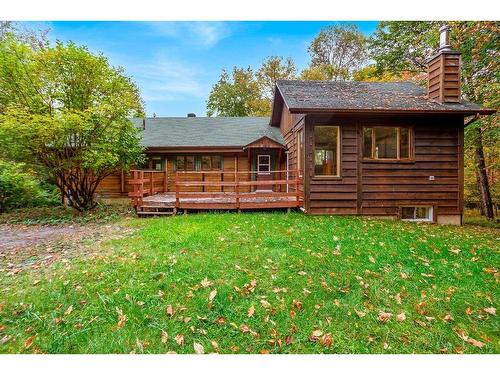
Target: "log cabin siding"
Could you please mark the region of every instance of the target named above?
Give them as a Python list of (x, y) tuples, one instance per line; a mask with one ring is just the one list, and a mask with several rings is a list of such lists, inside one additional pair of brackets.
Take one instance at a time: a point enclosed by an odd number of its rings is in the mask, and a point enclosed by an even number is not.
[[(282, 130), (286, 148), (288, 152), (288, 170), (297, 170), (301, 167), (298, 164), (298, 134), (300, 131), (304, 131), (305, 120), (305, 116), (301, 114), (291, 114), (285, 104), (284, 106), (282, 118), (280, 126)], [(299, 191), (304, 191), (304, 178), (298, 185)], [(302, 154), (305, 159), (306, 156), (304, 143), (303, 142), (303, 147)], [(295, 187), (290, 186), (288, 191), (295, 191)], [(290, 179), (293, 179), (297, 176), (289, 176)], [(303, 176), (304, 171), (302, 171)]]
[[(398, 216), (401, 205), (426, 204), (434, 206), (436, 215), (461, 215), (463, 195), (463, 119), (454, 117), (400, 118), (385, 118), (314, 116), (308, 115), (306, 122), (306, 168), (308, 177), (306, 183), (306, 209), (309, 214), (338, 214), (379, 215)], [(409, 161), (364, 160), (362, 153), (362, 127), (374, 124), (389, 126), (411, 126), (412, 136), (413, 160)], [(341, 125), (341, 154), (340, 177), (315, 177), (313, 160), (314, 140), (313, 128), (315, 124)], [(434, 181), (429, 180), (429, 176), (434, 176)]]

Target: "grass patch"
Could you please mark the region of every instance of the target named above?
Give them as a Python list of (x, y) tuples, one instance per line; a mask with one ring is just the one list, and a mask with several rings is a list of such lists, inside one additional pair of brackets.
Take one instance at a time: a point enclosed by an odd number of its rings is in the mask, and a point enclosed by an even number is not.
[(126, 224), (139, 229), (127, 237), (109, 241), (101, 246), (95, 256), (57, 263), (45, 270), (22, 272), (14, 276), (0, 275), (0, 344), (0, 352), (20, 353), (163, 353), (167, 352), (194, 353), (194, 343), (203, 346), (205, 352), (214, 352), (216, 346), (221, 353), (497, 353), (499, 348), (498, 319), (491, 308), (498, 305), (499, 231), (495, 229), (426, 225), (351, 217), (315, 217), (298, 214), (247, 213), (243, 214), (203, 214), (154, 219), (128, 220)]

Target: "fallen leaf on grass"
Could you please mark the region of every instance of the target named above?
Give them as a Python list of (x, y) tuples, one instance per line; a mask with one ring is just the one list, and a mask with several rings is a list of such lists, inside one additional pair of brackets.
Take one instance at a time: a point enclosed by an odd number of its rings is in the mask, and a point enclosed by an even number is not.
[(210, 342), (215, 352), (218, 353), (219, 351), (219, 346), (217, 342), (213, 340), (210, 340)]
[(216, 296), (217, 294), (217, 289), (215, 289), (211, 291), (209, 295), (209, 302), (212, 302)]
[(11, 337), (10, 335), (7, 335), (3, 336), (0, 340), (0, 345), (4, 345), (5, 344), (9, 341), (10, 341)]
[(171, 304), (169, 304), (166, 309), (166, 312), (168, 316), (172, 317), (174, 314), (173, 308)]
[(447, 314), (443, 319), (444, 321), (449, 322), (454, 320), (451, 314)]
[(261, 300), (260, 302), (262, 306), (262, 307), (266, 308), (270, 308), (273, 306), (266, 300)]
[(177, 344), (177, 345), (182, 346), (184, 345), (184, 335), (180, 334), (179, 334), (175, 336), (175, 340)]
[(323, 335), (320, 340), (321, 345), (325, 347), (329, 347), (332, 345), (333, 341), (332, 337), (330, 333), (327, 333)]
[(314, 342), (319, 340), (323, 333), (321, 330), (317, 329), (310, 334), (309, 340)]
[(204, 354), (204, 347), (200, 343), (194, 342), (193, 345), (194, 350), (196, 354)]
[(255, 309), (253, 305), (248, 309), (247, 315), (248, 317), (252, 317), (254, 315), (255, 311)]
[(392, 313), (388, 313), (386, 312), (380, 311), (378, 315), (378, 321), (385, 323), (386, 322), (392, 317)]
[(464, 331), (459, 329), (456, 329), (455, 332), (461, 339), (470, 344), (476, 347), (481, 348), (486, 345), (485, 343), (481, 342), (470, 337), (466, 335)]
[(462, 251), (460, 249), (456, 248), (450, 248), (449, 251), (454, 254), (458, 254), (457, 255)]
[(372, 263), (376, 263), (375, 258), (373, 256), (369, 256), (369, 261)]
[(469, 306), (468, 306), (465, 311), (466, 314), (468, 315), (472, 315), (473, 311), (473, 309)]
[(396, 318), (397, 318), (397, 320), (401, 322), (402, 321), (406, 320), (406, 316), (404, 312), (400, 312), (402, 313), (398, 314)]
[(395, 296), (396, 303), (399, 305), (403, 304), (402, 303), (401, 297), (400, 293), (397, 293)]
[(118, 322), (117, 326), (118, 328), (122, 328), (125, 324), (127, 320), (127, 317), (124, 315), (122, 310), (117, 307), (116, 310), (118, 314)]
[(32, 335), (34, 336), (31, 336), (26, 340), (24, 344), (24, 348), (27, 349), (31, 347), (35, 338), (36, 338), (36, 335)]
[(167, 332), (163, 330), (162, 329), (161, 338), (161, 342), (163, 343), (167, 343), (169, 336)]
[(359, 316), (357, 317), (364, 318), (362, 317), (366, 316), (366, 312), (360, 311), (356, 311), (358, 310), (354, 309), (355, 313)]
[(285, 338), (285, 345), (287, 346), (292, 344), (293, 342), (293, 337), (291, 335), (287, 335)]
[(66, 310), (64, 313), (64, 315), (70, 315), (73, 310), (73, 305), (70, 305)]
[(207, 288), (213, 285), (213, 282), (210, 281), (205, 277), (200, 283), (203, 288)]
[(482, 309), (489, 314), (492, 315), (496, 315), (496, 308), (494, 307), (490, 307)]
[(302, 306), (302, 302), (298, 300), (293, 300), (292, 304), (293, 308), (295, 308), (297, 310), (301, 310), (303, 305)]

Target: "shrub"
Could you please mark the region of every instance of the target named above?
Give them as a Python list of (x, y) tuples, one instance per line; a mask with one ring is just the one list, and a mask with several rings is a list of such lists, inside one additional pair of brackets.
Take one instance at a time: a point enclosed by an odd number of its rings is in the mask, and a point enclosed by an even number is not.
[(22, 207), (26, 207), (45, 204), (51, 201), (47, 192), (43, 190), (38, 180), (31, 174), (25, 171), (25, 164), (11, 162), (0, 160), (0, 213), (16, 208)]

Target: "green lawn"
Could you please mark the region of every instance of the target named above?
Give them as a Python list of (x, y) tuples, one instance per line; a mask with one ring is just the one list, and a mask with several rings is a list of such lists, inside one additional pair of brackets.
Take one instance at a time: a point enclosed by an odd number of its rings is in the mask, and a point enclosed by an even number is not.
[(250, 214), (201, 214), (162, 219), (123, 220), (120, 224), (138, 228), (124, 238), (111, 240), (100, 245), (95, 256), (85, 256), (38, 270), (26, 270), (15, 275), (0, 274), (0, 341), (1, 353), (44, 353), (192, 353), (196, 351), (233, 353), (499, 353), (499, 320), (496, 313), (499, 297), (498, 281), (500, 230), (491, 228), (424, 225), (350, 217), (313, 217), (300, 214)]

